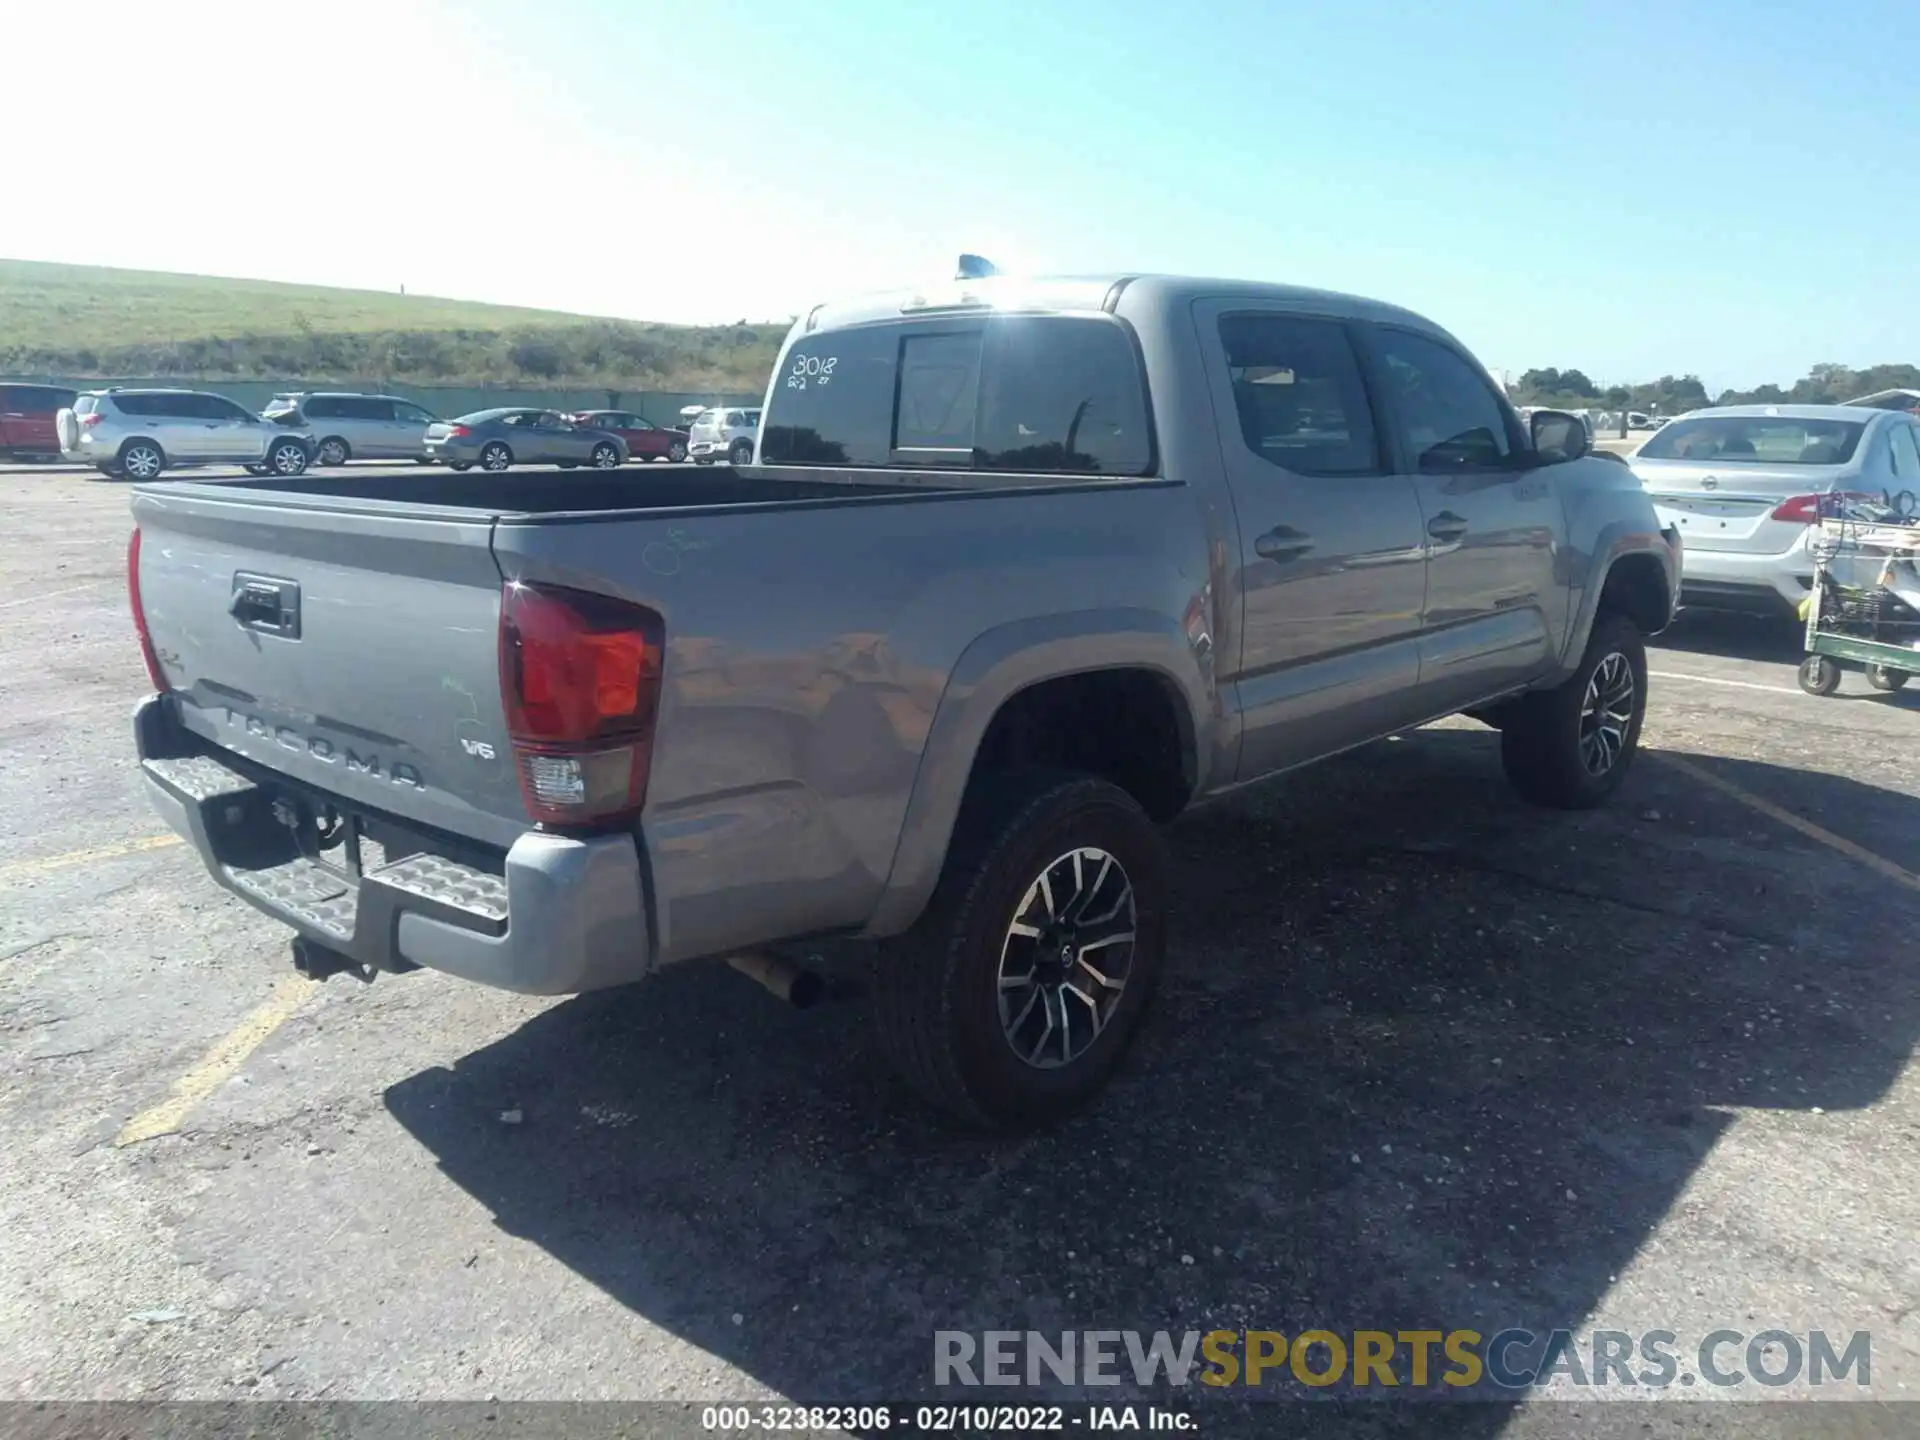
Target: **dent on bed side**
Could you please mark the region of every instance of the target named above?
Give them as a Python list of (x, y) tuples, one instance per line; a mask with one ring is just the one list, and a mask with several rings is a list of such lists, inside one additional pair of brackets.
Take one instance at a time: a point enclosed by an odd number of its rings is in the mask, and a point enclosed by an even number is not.
[(1215, 783), (1220, 720), (1214, 687), (1181, 626), (1173, 618), (1149, 610), (1125, 608), (1034, 617), (991, 629), (971, 643), (956, 663), (938, 706), (914, 783), (886, 887), (864, 933), (877, 938), (897, 934), (911, 926), (933, 893), (976, 759), (993, 719), (1010, 699), (1038, 684), (1078, 675), (1139, 669), (1161, 679), (1176, 698), (1175, 713), (1193, 794), (1203, 793)]

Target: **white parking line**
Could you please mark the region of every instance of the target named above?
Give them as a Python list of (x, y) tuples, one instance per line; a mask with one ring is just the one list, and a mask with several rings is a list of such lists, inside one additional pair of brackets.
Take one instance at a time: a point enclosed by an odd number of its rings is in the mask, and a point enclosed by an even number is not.
[(1646, 673), (1654, 678), (1689, 681), (1707, 684), (1784, 694), (1806, 698), (1803, 692), (1797, 688), (1681, 672), (1671, 672), (1651, 669)]
[(97, 581), (36, 594), (22, 598), (0, 602), (0, 609), (7, 609), (29, 604), (37, 604), (53, 598), (99, 588), (112, 582), (106, 581)]

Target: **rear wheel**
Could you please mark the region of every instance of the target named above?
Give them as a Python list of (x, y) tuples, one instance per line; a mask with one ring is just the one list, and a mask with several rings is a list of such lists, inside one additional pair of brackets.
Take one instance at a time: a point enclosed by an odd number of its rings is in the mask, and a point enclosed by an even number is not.
[(1603, 802), (1621, 784), (1636, 752), (1645, 709), (1647, 682), (1644, 640), (1634, 622), (1616, 613), (1597, 619), (1580, 665), (1570, 680), (1552, 690), (1530, 693), (1511, 703), (1501, 727), (1503, 766), (1516, 791), (1534, 803), (1567, 809), (1593, 808)]
[(911, 932), (877, 956), (873, 995), (879, 1041), (898, 1069), (926, 1099), (968, 1124), (989, 1128), (1020, 1127), (1056, 1119), (1087, 1101), (1108, 1079), (1135, 1033), (1157, 980), (1164, 948), (1169, 881), (1166, 854), (1158, 832), (1134, 798), (1103, 779), (1033, 770), (992, 779), (966, 801), (944, 873), (924, 915)]
[(329, 437), (321, 441), (314, 458), (314, 463), (329, 467), (343, 465), (350, 456), (350, 448), (341, 437)]
[(507, 445), (496, 441), (486, 445), (480, 453), (479, 464), (485, 470), (498, 472), (506, 470), (513, 462), (512, 453)]
[(621, 463), (621, 457), (618, 448), (610, 442), (602, 442), (595, 445), (591, 453), (591, 461), (594, 467), (600, 469), (608, 469), (617, 468)]
[(1870, 665), (1866, 672), (1867, 680), (1872, 687), (1883, 692), (1898, 692), (1909, 682), (1911, 672), (1882, 665)]
[(160, 474), (165, 464), (164, 456), (157, 445), (150, 441), (136, 440), (127, 443), (119, 453), (118, 468), (131, 479), (138, 481), (149, 480)]
[(1841, 666), (1829, 656), (1809, 655), (1800, 664), (1797, 674), (1798, 683), (1805, 693), (1819, 697), (1830, 697), (1838, 690), (1841, 680)]
[(753, 453), (753, 447), (750, 441), (743, 439), (734, 442), (729, 451), (729, 462), (736, 467), (746, 466), (752, 463)]
[(667, 454), (669, 461), (676, 463), (684, 462), (687, 457), (687, 451), (684, 443), (675, 440), (669, 447)]

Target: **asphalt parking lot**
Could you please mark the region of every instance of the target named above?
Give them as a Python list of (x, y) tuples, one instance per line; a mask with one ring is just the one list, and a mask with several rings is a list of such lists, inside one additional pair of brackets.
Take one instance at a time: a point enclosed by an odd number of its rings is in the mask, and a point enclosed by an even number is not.
[[(1054, 1133), (1012, 1141), (956, 1137), (920, 1108), (874, 1057), (860, 1000), (795, 1013), (724, 967), (683, 967), (637, 989), (548, 1002), (497, 994), (427, 973), (314, 988), (291, 978), (284, 932), (217, 888), (149, 813), (134, 784), (128, 714), (146, 684), (124, 610), (125, 487), (86, 474), (0, 473), (0, 1057), (0, 1398), (906, 1400), (930, 1395), (935, 1329), (1532, 1328), (1871, 1330), (1874, 1398), (1920, 1399), (1920, 1085), (1910, 1064), (1920, 1032), (1920, 691), (1880, 696), (1855, 675), (1825, 701), (1795, 689), (1793, 636), (1687, 618), (1654, 652), (1646, 751), (1609, 809), (1576, 817), (1525, 808), (1503, 786), (1493, 732), (1449, 721), (1188, 814), (1171, 831), (1182, 889), (1159, 1012), (1103, 1103)], [(1570, 1405), (1452, 1407), (1452, 1434), (1592, 1434)]]

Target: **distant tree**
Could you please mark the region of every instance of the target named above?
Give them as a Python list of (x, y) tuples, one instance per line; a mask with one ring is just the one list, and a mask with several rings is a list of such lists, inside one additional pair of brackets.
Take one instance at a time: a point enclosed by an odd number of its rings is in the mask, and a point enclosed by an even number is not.
[(1554, 394), (1562, 388), (1562, 373), (1556, 368), (1526, 370), (1520, 377), (1516, 387), (1523, 393)]
[(1627, 405), (1631, 398), (1631, 393), (1628, 387), (1621, 385), (1614, 385), (1607, 388), (1602, 397), (1607, 406), (1617, 409)]
[(1584, 398), (1597, 398), (1600, 393), (1599, 388), (1579, 369), (1569, 369), (1559, 373), (1559, 389), (1564, 392)]

